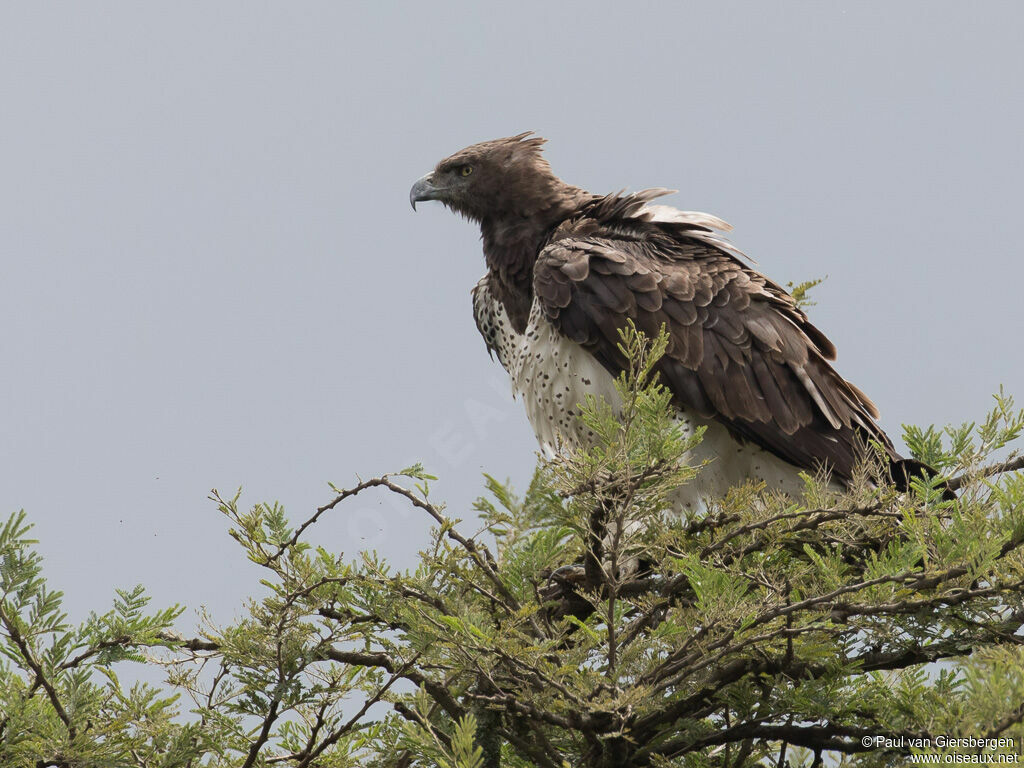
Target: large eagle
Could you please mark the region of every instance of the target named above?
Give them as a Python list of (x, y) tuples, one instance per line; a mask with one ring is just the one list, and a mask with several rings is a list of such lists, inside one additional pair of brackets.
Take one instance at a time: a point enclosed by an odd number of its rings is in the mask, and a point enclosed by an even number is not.
[(472, 292), (476, 323), (488, 348), (508, 372), (541, 445), (553, 450), (564, 441), (585, 442), (589, 437), (576, 408), (589, 392), (615, 403), (614, 377), (624, 368), (619, 332), (631, 318), (649, 336), (667, 327), (670, 345), (658, 366), (661, 381), (671, 390), (681, 427), (688, 432), (704, 425), (705, 437), (687, 460), (707, 464), (676, 496), (678, 506), (692, 510), (746, 480), (763, 481), (767, 487), (797, 496), (803, 488), (800, 471), (826, 471), (834, 484), (847, 485), (870, 440), (887, 452), (893, 481), (905, 490), (909, 474), (923, 469), (919, 463), (900, 457), (876, 421), (879, 412), (868, 397), (834, 370), (835, 348), (782, 287), (745, 264), (737, 250), (714, 230), (729, 230), (728, 224), (709, 214), (682, 211), (650, 202), (672, 191), (663, 189), (598, 196), (556, 178), (540, 151), (544, 140), (528, 133), (472, 145), (446, 158), (411, 187), (410, 202), (436, 200), (479, 224), (488, 271)]

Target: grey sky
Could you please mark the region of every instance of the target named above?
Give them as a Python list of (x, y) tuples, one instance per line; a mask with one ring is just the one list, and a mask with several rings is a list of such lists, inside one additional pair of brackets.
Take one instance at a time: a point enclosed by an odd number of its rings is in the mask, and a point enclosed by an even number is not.
[[(561, 177), (595, 191), (668, 185), (681, 191), (666, 203), (715, 213), (734, 224), (733, 240), (778, 282), (829, 275), (810, 314), (839, 347), (838, 369), (875, 399), (894, 438), (901, 423), (959, 422), (981, 417), (999, 384), (1024, 399), (1024, 363), (1019, 352), (1024, 276), (1018, 235), (1021, 210), (1024, 6), (1017, 3), (523, 3), (146, 3), (54, 4), (7, 2), (0, 13), (0, 259), (0, 398), (6, 404), (0, 438), (0, 501), (4, 515), (23, 507), (35, 523), (52, 586), (65, 589), (74, 618), (107, 606), (114, 587), (145, 583), (160, 604), (179, 601), (228, 620), (256, 581), (206, 494), (244, 486), (243, 503), (279, 499), (297, 520), (330, 497), (326, 481), (343, 484), (421, 459), (442, 478), (435, 493), (465, 517), (486, 470), (524, 485), (536, 450), (525, 416), (474, 329), (468, 292), (483, 270), (475, 229), (436, 205), (409, 210), (408, 186), (443, 156), (470, 143), (532, 129), (549, 138), (548, 157)], [(425, 522), (412, 512), (367, 498), (321, 525), (320, 542), (348, 553), (373, 545), (402, 564), (424, 543)]]

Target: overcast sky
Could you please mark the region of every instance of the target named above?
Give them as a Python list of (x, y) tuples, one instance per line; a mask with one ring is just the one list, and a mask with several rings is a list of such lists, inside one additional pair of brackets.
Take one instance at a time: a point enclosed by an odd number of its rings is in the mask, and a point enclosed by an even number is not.
[[(0, 431), (0, 512), (27, 509), (53, 586), (65, 590), (73, 619), (108, 607), (114, 588), (144, 583), (160, 605), (180, 602), (228, 622), (257, 582), (206, 493), (243, 488), (243, 504), (279, 499), (297, 521), (331, 497), (327, 481), (341, 485), (420, 460), (441, 477), (435, 493), (465, 518), (485, 470), (524, 486), (534, 462), (535, 440), (501, 370), (488, 356), (473, 323), (468, 292), (483, 270), (477, 231), (436, 204), (409, 210), (408, 187), (440, 158), (468, 144), (533, 129), (549, 139), (547, 155), (561, 177), (598, 193), (663, 185), (680, 191), (666, 202), (719, 215), (734, 224), (733, 240), (778, 282), (828, 276), (810, 315), (839, 347), (838, 369), (877, 401), (885, 428), (898, 438), (901, 423), (958, 422), (980, 418), (1000, 384), (1024, 399), (1021, 219), (1024, 104), (1023, 5), (1015, 2), (671, 3), (247, 3), (3, 3), (0, 15), (0, 333), (2, 420)], [(422, 516), (369, 497), (339, 509), (317, 530), (317, 541), (348, 554), (372, 546), (405, 565), (426, 541)]]

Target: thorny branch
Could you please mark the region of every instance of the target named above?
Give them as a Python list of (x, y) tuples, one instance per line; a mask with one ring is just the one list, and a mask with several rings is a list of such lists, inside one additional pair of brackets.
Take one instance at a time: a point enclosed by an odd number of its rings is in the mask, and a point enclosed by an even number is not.
[[(691, 610), (697, 598), (694, 586), (684, 574), (662, 576), (645, 570), (623, 579), (605, 561), (603, 546), (619, 547), (609, 533), (608, 520), (620, 521), (611, 508), (598, 511), (590, 522), (589, 556), (584, 560), (582, 581), (559, 573), (564, 596), (579, 588), (587, 595), (546, 613), (515, 597), (488, 547), (465, 535), (432, 503), (384, 476), (359, 483), (320, 508), (265, 560), (269, 568), (327, 511), (367, 489), (378, 487), (397, 494), (428, 514), (468, 556), (472, 567), (456, 579), (492, 607), (495, 628), (516, 616), (528, 616), (535, 641), (548, 650), (538, 657), (512, 655), (487, 640), (461, 642), (444, 662), (424, 660), (422, 650), (406, 660), (381, 650), (329, 646), (322, 658), (345, 665), (380, 669), (389, 675), (351, 719), (327, 733), (323, 711), (317, 716), (304, 750), (268, 758), (275, 763), (291, 761), (306, 767), (353, 728), (399, 679), (417, 686), (451, 722), (480, 707), (497, 714), (487, 720), (516, 751), (541, 766), (558, 766), (564, 753), (548, 739), (553, 732), (576, 733), (596, 756), (626, 733), (636, 745), (629, 765), (647, 765), (654, 754), (670, 758), (723, 744), (741, 746), (738, 755), (749, 755), (756, 741), (770, 741), (808, 748), (818, 761), (823, 752), (859, 753), (861, 735), (885, 730), (869, 711), (860, 712), (858, 724), (799, 722), (789, 719), (730, 717), (722, 698), (731, 687), (749, 679), (770, 690), (781, 681), (814, 681), (835, 673), (835, 665), (802, 659), (793, 641), (805, 637), (851, 639), (862, 625), (845, 626), (857, 617), (875, 619), (971, 605), (1024, 592), (1024, 578), (967, 584), (959, 583), (972, 569), (965, 563), (934, 571), (919, 567), (870, 578), (859, 577), (828, 591), (795, 599), (788, 587), (754, 615), (732, 624), (714, 618), (692, 628), (682, 642), (637, 680), (650, 692), (690, 691), (652, 711), (609, 708), (616, 695), (606, 680), (582, 697), (562, 684), (553, 670), (574, 642), (558, 619), (568, 614), (583, 622), (605, 601), (597, 626), (608, 625), (603, 654), (610, 669), (627, 647), (657, 628), (669, 611)], [(800, 543), (808, 533), (825, 536), (834, 524), (857, 518), (898, 525), (908, 512), (888, 507), (891, 500), (853, 509), (790, 509), (744, 524), (741, 513), (716, 514), (690, 524), (686, 536), (722, 533), (697, 551), (701, 560), (735, 568), (749, 556), (792, 537)], [(950, 615), (946, 637), (924, 644), (910, 640), (867, 646), (845, 658), (848, 667), (862, 673), (900, 669), (962, 655), (975, 645), (1011, 644), (1024, 624), (1024, 611), (1015, 611), (997, 623)], [(417, 605), (417, 613), (439, 636), (460, 611), (433, 590), (417, 587), (403, 579), (362, 577), (362, 582)], [(366, 613), (327, 604), (315, 609), (321, 617), (340, 626), (374, 625), (402, 634), (411, 626), (389, 614)], [(399, 697), (388, 699), (395, 713), (425, 729), (441, 748), (451, 748), (448, 735)], [(678, 722), (698, 722), (716, 712), (726, 712), (725, 724), (709, 732), (664, 738)], [(1023, 457), (951, 479), (957, 489), (972, 480), (1024, 467)], [(607, 605), (609, 580), (613, 578), (615, 599), (636, 602), (617, 635), (611, 631), (617, 613)], [(895, 585), (898, 600), (851, 602), (849, 597), (886, 584)], [(274, 702), (245, 764), (252, 766), (275, 718)], [(217, 653), (217, 642), (175, 638), (183, 649), (198, 653)], [(555, 689), (572, 706), (558, 711), (535, 703)], [(991, 729), (996, 735), (1024, 720), (1024, 707), (1019, 707)], [(1018, 549), (1024, 539), (1019, 533), (999, 546), (997, 560)], [(310, 595), (333, 580), (324, 578), (292, 593), (289, 601)], [(750, 592), (771, 587), (771, 583), (752, 573)], [(623, 494), (636, 487), (634, 478), (619, 483)], [(645, 477), (656, 480), (664, 468), (652, 468)], [(602, 487), (600, 496), (612, 503), (615, 494)], [(861, 533), (876, 552), (881, 543)]]

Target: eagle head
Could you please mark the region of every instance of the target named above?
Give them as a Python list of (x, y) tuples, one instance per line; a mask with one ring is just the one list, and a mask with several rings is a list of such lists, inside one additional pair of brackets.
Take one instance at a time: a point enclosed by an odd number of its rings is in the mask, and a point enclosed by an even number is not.
[(515, 216), (529, 216), (548, 205), (551, 197), (558, 194), (561, 184), (540, 152), (545, 139), (531, 136), (532, 131), (514, 136), (478, 143), (461, 150), (440, 161), (431, 172), (417, 180), (410, 191), (410, 201), (415, 211), (416, 203), (427, 200), (438, 200), (451, 209), (477, 222)]

